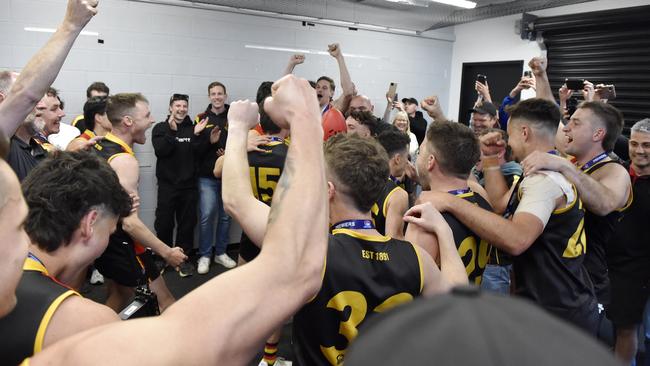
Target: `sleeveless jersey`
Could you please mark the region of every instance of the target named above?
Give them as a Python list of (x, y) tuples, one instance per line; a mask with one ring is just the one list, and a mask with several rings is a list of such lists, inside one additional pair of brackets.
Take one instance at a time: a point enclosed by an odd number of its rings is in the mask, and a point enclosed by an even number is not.
[[(548, 311), (594, 334), (595, 328), (594, 319), (597, 306), (592, 283), (586, 270), (583, 265), (586, 248), (586, 236), (584, 228), (584, 209), (575, 187), (572, 187), (576, 197), (573, 203), (566, 207), (554, 211), (542, 233), (528, 249), (513, 259), (515, 294), (532, 300)], [(520, 187), (524, 177), (515, 187), (506, 211), (506, 217), (514, 214), (521, 198)]]
[(388, 203), (393, 193), (401, 189), (396, 183), (389, 179), (388, 179), (383, 189), (381, 194), (376, 203), (372, 205), (371, 212), (373, 221), (376, 229), (380, 234), (385, 235), (385, 230), (387, 209)]
[(407, 242), (383, 236), (368, 236), (346, 229), (335, 229), (329, 238), (326, 264), (323, 276), (322, 287), (313, 300), (308, 303), (294, 316), (293, 329), (295, 354), (300, 365), (337, 365), (343, 363), (346, 350), (361, 328), (376, 314), (410, 301), (421, 293), (424, 281), (420, 259), (414, 246)]
[[(273, 141), (261, 147), (265, 152), (252, 151), (248, 153), (251, 186), (255, 197), (260, 201), (269, 206), (271, 205), (272, 197), (282, 172), (288, 150), (288, 142), (284, 140), (282, 141)], [(240, 255), (245, 261), (250, 262), (259, 254), (260, 250), (247, 236), (243, 231), (240, 242)]]
[(79, 294), (50, 276), (44, 266), (36, 260), (27, 257), (23, 266), (23, 274), (16, 291), (17, 305), (8, 315), (0, 319), (0, 332), (3, 336), (0, 345), (0, 358), (2, 364), (17, 365), (25, 359), (41, 351), (43, 345), (44, 337), (52, 317), (62, 302), (70, 296), (79, 296)]
[[(480, 285), (482, 278), (482, 274), (489, 259), (491, 248), (490, 244), (483, 240), (450, 213), (446, 212), (442, 214), (452, 230), (456, 247), (461, 258), (465, 266), (468, 277), (470, 283)], [(466, 193), (457, 194), (457, 196), (486, 210), (492, 211), (490, 204), (480, 195), (471, 191)]]
[[(609, 304), (609, 282), (605, 246), (609, 241), (618, 223), (621, 220), (623, 212), (632, 204), (632, 191), (626, 204), (623, 208), (614, 211), (605, 216), (599, 216), (586, 209), (585, 218), (585, 228), (588, 238), (589, 249), (585, 256), (584, 265), (588, 272), (593, 283), (595, 292), (599, 302), (605, 304)], [(621, 163), (616, 160), (610, 160), (597, 163), (584, 172), (590, 175), (606, 164), (613, 163)]]
[(283, 169), (288, 150), (288, 144), (284, 141), (273, 141), (268, 144), (261, 147), (264, 152), (249, 152), (248, 157), (250, 172), (251, 185), (254, 195), (257, 199), (270, 206), (272, 197)]

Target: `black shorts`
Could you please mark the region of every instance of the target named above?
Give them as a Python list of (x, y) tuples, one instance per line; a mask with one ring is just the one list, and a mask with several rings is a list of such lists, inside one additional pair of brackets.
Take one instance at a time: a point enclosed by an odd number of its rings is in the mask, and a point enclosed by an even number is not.
[(246, 262), (250, 262), (258, 256), (261, 250), (243, 233), (240, 242), (240, 250), (239, 254), (241, 258), (245, 260)]
[(650, 279), (646, 276), (631, 275), (628, 273), (609, 270), (611, 300), (609, 306), (606, 308), (608, 317), (616, 327), (629, 327), (637, 325), (642, 322), (644, 309), (650, 293)]
[(128, 287), (134, 287), (146, 284), (158, 278), (160, 274), (154, 261), (150, 250), (147, 250), (143, 253), (136, 255), (134, 245), (130, 243), (129, 244), (117, 243), (114, 241), (110, 241), (105, 251), (95, 262), (95, 266), (100, 273), (105, 277), (114, 281), (120, 285)]

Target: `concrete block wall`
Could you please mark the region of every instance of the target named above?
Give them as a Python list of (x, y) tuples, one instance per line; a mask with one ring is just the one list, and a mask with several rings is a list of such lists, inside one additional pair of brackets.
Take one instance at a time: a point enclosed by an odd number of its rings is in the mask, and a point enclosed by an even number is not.
[[(326, 26), (305, 27), (299, 22), (185, 7), (134, 2), (123, 0), (101, 0), (99, 14), (86, 26), (87, 31), (99, 32), (105, 44), (99, 44), (94, 36), (80, 36), (54, 85), (60, 90), (66, 103), (67, 123), (81, 113), (87, 85), (94, 81), (103, 81), (109, 85), (112, 93), (140, 91), (150, 100), (152, 112), (158, 122), (167, 116), (168, 97), (173, 93), (190, 94), (190, 112), (194, 116), (208, 106), (207, 84), (218, 79), (227, 86), (230, 101), (245, 98), (254, 99), (257, 87), (261, 81), (279, 79), (291, 53), (245, 48), (250, 45), (317, 50), (326, 50), (329, 43), (340, 42), (344, 53), (368, 56), (372, 58), (346, 58), (347, 64), (359, 91), (369, 96), (376, 105), (375, 112), (379, 116), (385, 108), (384, 95), (390, 82), (398, 82), (399, 97), (413, 96), (419, 99), (434, 92), (439, 94), (443, 105), (448, 105), (453, 42), (448, 41)], [(0, 69), (20, 70), (51, 34), (24, 31), (25, 27), (57, 28), (65, 11), (66, 0), (1, 0), (0, 5)], [(140, 177), (141, 212), (145, 223), (152, 228), (156, 202), (155, 159), (150, 140), (144, 145), (135, 148), (141, 166)], [(306, 62), (296, 68), (296, 75), (314, 80), (323, 74), (331, 76), (340, 84), (336, 61), (328, 55), (308, 54)], [(239, 240), (236, 227), (231, 238), (234, 242)]]

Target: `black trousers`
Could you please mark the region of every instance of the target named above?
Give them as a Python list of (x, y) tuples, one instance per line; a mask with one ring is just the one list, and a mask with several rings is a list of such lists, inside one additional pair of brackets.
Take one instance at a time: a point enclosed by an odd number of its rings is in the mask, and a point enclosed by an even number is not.
[[(158, 185), (158, 195), (154, 226), (159, 239), (170, 246), (180, 246), (187, 254), (193, 249), (194, 243), (194, 231), (197, 220), (197, 210), (198, 192), (196, 186), (188, 188), (178, 188), (171, 185), (159, 182)], [(174, 227), (176, 227), (176, 240), (173, 242), (173, 235)]]

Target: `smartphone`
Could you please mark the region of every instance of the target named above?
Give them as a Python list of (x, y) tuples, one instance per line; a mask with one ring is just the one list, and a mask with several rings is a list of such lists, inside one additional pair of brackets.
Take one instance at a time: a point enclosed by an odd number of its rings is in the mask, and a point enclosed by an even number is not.
[(611, 100), (616, 98), (616, 94), (615, 87), (614, 85), (605, 85), (596, 89), (598, 92), (601, 99), (604, 99)]
[(481, 74), (477, 74), (476, 81), (485, 85), (486, 85), (486, 83), (487, 77), (485, 75)]
[(573, 90), (583, 90), (584, 88), (584, 79), (573, 79), (565, 78), (565, 83), (568, 89)]
[(532, 76), (532, 72), (529, 70), (525, 71), (524, 70), (523, 76), (529, 78), (533, 77)]
[(392, 98), (395, 100), (397, 94), (396, 91), (397, 87), (397, 83), (393, 82), (391, 82), (389, 86), (388, 92), (388, 96)]

